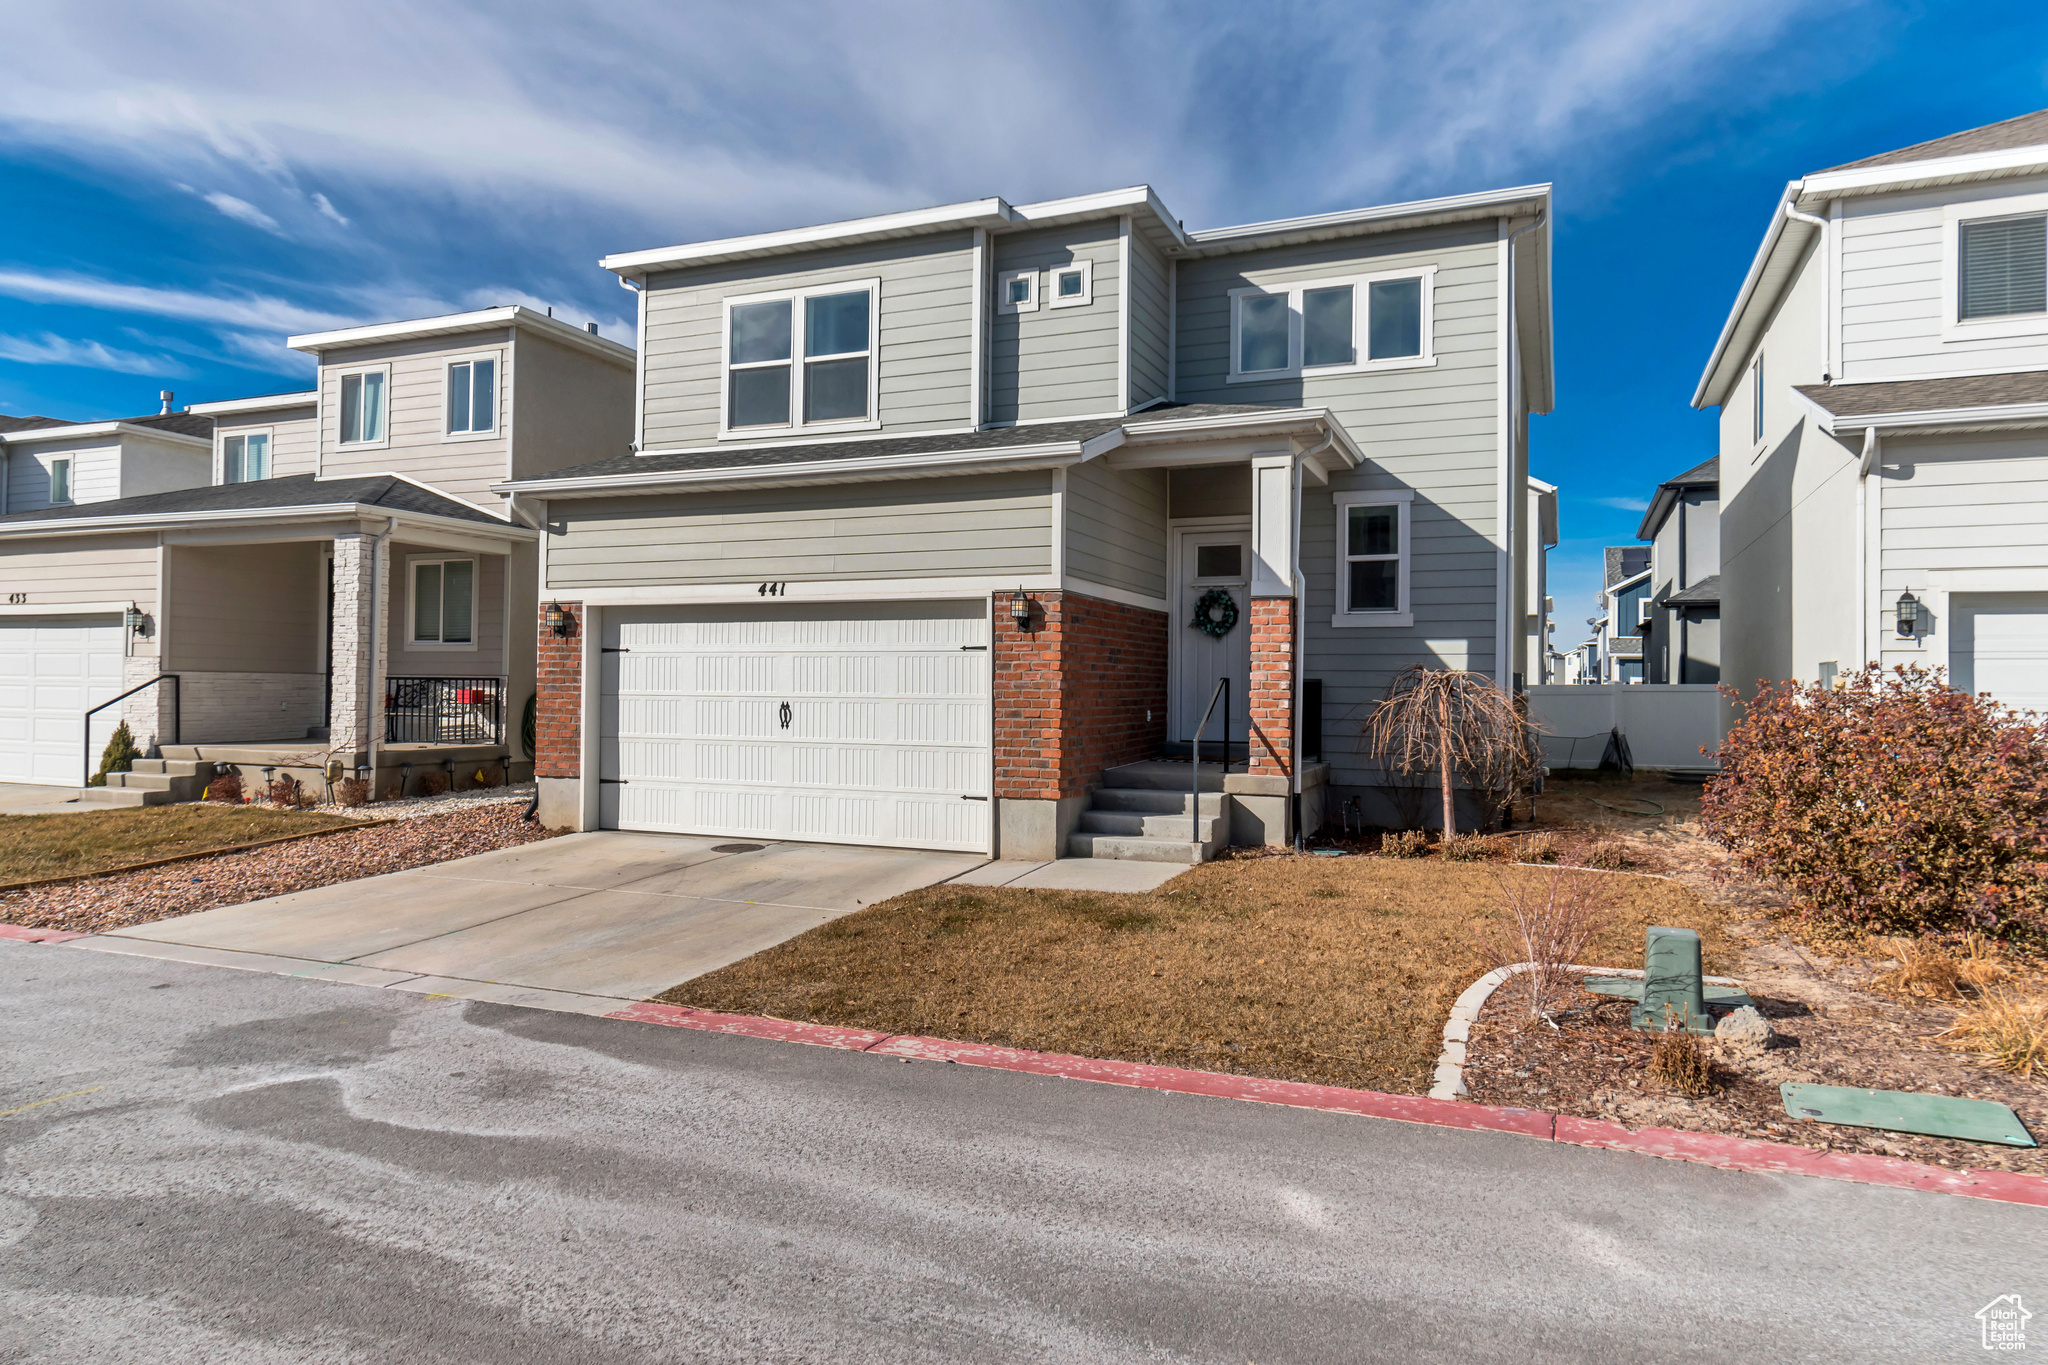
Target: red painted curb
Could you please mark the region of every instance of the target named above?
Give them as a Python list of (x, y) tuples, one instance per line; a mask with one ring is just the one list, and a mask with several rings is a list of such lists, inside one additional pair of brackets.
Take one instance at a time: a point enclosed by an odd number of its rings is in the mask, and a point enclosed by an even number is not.
[(991, 1046), (741, 1015), (723, 1014), (643, 1001), (607, 1018), (824, 1046), (919, 1060), (939, 1061), (1146, 1089), (1275, 1104), (1458, 1129), (1506, 1132), (1564, 1143), (1711, 1165), (1722, 1169), (1807, 1176), (2048, 1207), (2048, 1178), (2012, 1172), (1948, 1169), (1877, 1155), (1824, 1152), (1790, 1144), (1658, 1128), (1631, 1130), (1619, 1124), (1536, 1111)]
[(45, 942), (54, 943), (92, 936), (86, 933), (0, 924), (0, 938), (29, 942)]

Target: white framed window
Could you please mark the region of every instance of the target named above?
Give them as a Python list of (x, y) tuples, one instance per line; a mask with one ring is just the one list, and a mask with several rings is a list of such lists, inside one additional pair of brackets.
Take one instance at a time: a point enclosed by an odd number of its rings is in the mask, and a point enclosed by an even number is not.
[(1417, 269), (1231, 290), (1230, 382), (1256, 382), (1318, 374), (1434, 366), (1433, 337), (1434, 266)]
[(1347, 490), (1333, 493), (1335, 516), (1336, 610), (1331, 624), (1338, 627), (1413, 626), (1411, 590), (1411, 528), (1412, 490)]
[(734, 297), (725, 300), (725, 368), (721, 435), (748, 436), (772, 432), (869, 428), (877, 426), (877, 355), (879, 279), (828, 284), (779, 294)]
[(271, 477), (271, 431), (241, 432), (223, 437), (221, 483), (235, 483), (264, 480)]
[(417, 649), (474, 649), (477, 606), (477, 561), (472, 557), (417, 557), (408, 559), (408, 646)]
[(68, 455), (52, 458), (49, 467), (49, 501), (52, 505), (69, 503), (73, 500), (73, 458)]
[(497, 427), (498, 405), (498, 355), (494, 354), (468, 357), (448, 362), (444, 374), (444, 434), (452, 439), (494, 434)]
[(2048, 334), (2048, 193), (1947, 205), (1944, 210), (1944, 312), (1941, 331), (1945, 342)]
[(1054, 309), (1089, 305), (1092, 301), (1092, 261), (1082, 260), (1069, 265), (1053, 267), (1049, 272), (1048, 305)]
[(1752, 430), (1752, 444), (1760, 444), (1764, 439), (1765, 423), (1764, 357), (1759, 353), (1752, 363), (1750, 375), (1751, 384)]
[(1040, 271), (1032, 269), (1000, 272), (997, 278), (997, 310), (1002, 313), (1019, 313), (1037, 311)]
[(389, 366), (343, 372), (339, 378), (338, 421), (338, 440), (341, 445), (369, 446), (386, 444), (388, 432)]

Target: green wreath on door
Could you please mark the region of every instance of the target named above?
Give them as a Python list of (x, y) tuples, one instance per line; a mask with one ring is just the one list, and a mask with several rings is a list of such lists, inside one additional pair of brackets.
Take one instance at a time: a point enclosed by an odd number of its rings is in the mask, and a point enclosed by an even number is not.
[(1189, 624), (1212, 638), (1220, 638), (1234, 628), (1239, 619), (1239, 608), (1228, 592), (1221, 588), (1212, 588), (1201, 597), (1195, 607), (1193, 618)]

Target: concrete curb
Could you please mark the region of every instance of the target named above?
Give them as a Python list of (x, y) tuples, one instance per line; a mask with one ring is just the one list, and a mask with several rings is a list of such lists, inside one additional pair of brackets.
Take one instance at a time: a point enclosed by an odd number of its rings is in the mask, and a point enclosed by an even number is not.
[[(1621, 1125), (1538, 1111), (1097, 1059), (700, 1010), (649, 1001), (605, 1016), (612, 1019), (836, 1048), (915, 1060), (938, 1061), (1167, 1092), (1242, 1100), (1458, 1129), (1503, 1132), (1557, 1142), (1716, 1166), (1721, 1169), (1804, 1176), (1964, 1196), (2048, 1208), (2048, 1178), (2011, 1172), (1944, 1169), (1889, 1157), (1825, 1152), (1788, 1144), (1656, 1128), (1632, 1131)], [(1626, 970), (1573, 968), (1619, 975)]]
[(0, 938), (29, 942), (59, 943), (91, 935), (70, 931), (33, 928), (0, 923)]

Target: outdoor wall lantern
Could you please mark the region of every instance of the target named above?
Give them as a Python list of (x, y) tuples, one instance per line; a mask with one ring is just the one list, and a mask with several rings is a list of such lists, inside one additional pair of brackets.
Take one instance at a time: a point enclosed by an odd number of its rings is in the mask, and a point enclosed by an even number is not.
[(1019, 631), (1028, 633), (1031, 625), (1031, 603), (1021, 587), (1010, 598), (1010, 613), (1013, 621)]
[(570, 616), (559, 601), (551, 601), (545, 609), (544, 618), (549, 629), (556, 637), (566, 637), (570, 630)]
[(124, 621), (129, 633), (137, 638), (148, 639), (153, 631), (153, 622), (148, 614), (132, 604), (124, 612)]
[(1896, 628), (1898, 636), (1902, 638), (1912, 638), (1917, 635), (1922, 619), (1922, 605), (1909, 590), (1901, 594), (1896, 605)]

